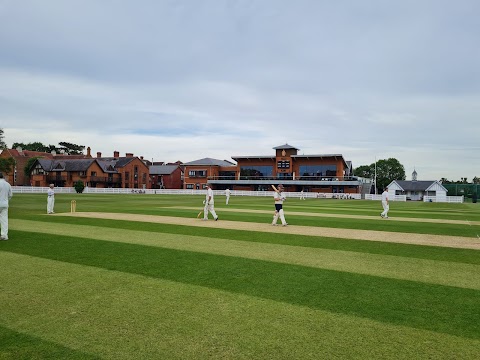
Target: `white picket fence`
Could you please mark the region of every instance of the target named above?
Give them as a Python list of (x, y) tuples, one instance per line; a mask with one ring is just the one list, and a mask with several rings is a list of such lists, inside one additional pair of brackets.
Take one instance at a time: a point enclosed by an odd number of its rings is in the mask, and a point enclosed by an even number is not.
[[(393, 195), (389, 194), (389, 201), (407, 201), (406, 196), (407, 195)], [(382, 201), (382, 195), (380, 194), (366, 194), (365, 197), (366, 200)]]
[[(86, 187), (82, 193), (95, 194), (130, 194), (137, 195), (144, 194), (167, 195), (205, 195), (207, 190), (181, 189), (143, 189), (121, 188), (96, 188)], [(361, 199), (361, 194), (321, 193), (316, 193), (304, 192), (304, 198), (352, 199)], [(14, 193), (47, 193), (48, 187), (11, 186)], [(245, 191), (231, 190), (231, 196), (247, 196), (268, 197), (272, 197), (272, 191)], [(55, 187), (55, 194), (70, 193), (76, 193), (75, 189), (72, 187)], [(300, 198), (301, 194), (300, 192), (285, 192), (285, 196), (292, 198)], [(214, 190), (214, 195), (225, 195), (225, 190)]]
[[(205, 195), (206, 190), (182, 189), (143, 189), (121, 188), (96, 188), (86, 187), (83, 193), (96, 194), (130, 194), (134, 195), (145, 194), (168, 195)], [(303, 197), (311, 199), (361, 199), (361, 194), (325, 193), (321, 193), (305, 192)], [(423, 201), (428, 202), (464, 203), (464, 196), (444, 196), (440, 197), (434, 196), (424, 196)], [(14, 193), (47, 193), (48, 187), (11, 186)], [(247, 196), (268, 197), (272, 197), (272, 191), (245, 191), (231, 190), (231, 196)], [(68, 193), (76, 193), (74, 187), (55, 187), (55, 194)], [(368, 200), (381, 201), (381, 195), (370, 194), (366, 194), (364, 199)], [(406, 195), (395, 195), (388, 200), (395, 201), (407, 201)], [(285, 195), (290, 198), (300, 198), (301, 192), (285, 192)], [(225, 195), (225, 190), (214, 190), (214, 195)]]
[(452, 203), (464, 203), (464, 196), (441, 196), (443, 197), (437, 196), (424, 196), (423, 201), (426, 202), (433, 202)]

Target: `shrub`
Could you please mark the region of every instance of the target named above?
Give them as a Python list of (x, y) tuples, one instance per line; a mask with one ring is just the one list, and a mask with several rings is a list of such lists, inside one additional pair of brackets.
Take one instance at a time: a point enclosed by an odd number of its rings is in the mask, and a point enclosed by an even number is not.
[(82, 193), (85, 187), (84, 183), (82, 182), (84, 181), (78, 180), (74, 185), (74, 187), (77, 193)]

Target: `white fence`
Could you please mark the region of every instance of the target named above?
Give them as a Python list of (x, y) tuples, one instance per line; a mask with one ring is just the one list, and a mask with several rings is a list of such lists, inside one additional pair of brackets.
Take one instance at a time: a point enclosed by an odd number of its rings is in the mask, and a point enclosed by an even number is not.
[[(365, 198), (366, 200), (370, 200), (381, 201), (382, 199), (382, 195), (380, 194), (365, 194)], [(406, 195), (395, 195), (393, 196), (389, 194), (389, 201), (406, 201)]]
[(423, 201), (426, 202), (433, 202), (452, 203), (463, 203), (464, 201), (464, 196), (424, 196)]
[[(146, 194), (169, 195), (205, 195), (207, 190), (179, 189), (142, 189), (120, 188), (94, 188), (86, 187), (83, 193), (98, 194)], [(324, 193), (305, 192), (303, 197), (313, 199), (361, 199), (361, 194)], [(422, 201), (429, 202), (464, 203), (464, 196), (424, 196)], [(48, 187), (11, 186), (14, 193), (47, 193)], [(232, 190), (230, 196), (247, 196), (268, 197), (272, 197), (272, 191), (242, 191)], [(74, 187), (55, 187), (55, 193), (59, 194), (64, 193), (76, 193)], [(370, 194), (366, 194), (364, 199), (369, 200), (381, 201), (381, 195)], [(390, 196), (389, 200), (394, 201), (407, 201), (406, 195)], [(301, 198), (301, 192), (285, 192), (286, 196), (290, 198)], [(225, 195), (225, 190), (214, 190), (214, 195)]]
[[(136, 194), (177, 195), (205, 195), (207, 190), (179, 189), (143, 189), (121, 188), (96, 188), (86, 187), (82, 193), (97, 194)], [(361, 199), (361, 194), (324, 193), (304, 192), (304, 198), (351, 199)], [(273, 191), (245, 191), (231, 190), (231, 196), (247, 196), (268, 197), (272, 197)], [(48, 187), (11, 186), (14, 193), (47, 193)], [(57, 187), (54, 189), (56, 194), (67, 193), (74, 193), (77, 191), (72, 187)], [(301, 198), (301, 192), (285, 192), (285, 195), (290, 198)], [(214, 195), (225, 195), (225, 190), (214, 190)]]

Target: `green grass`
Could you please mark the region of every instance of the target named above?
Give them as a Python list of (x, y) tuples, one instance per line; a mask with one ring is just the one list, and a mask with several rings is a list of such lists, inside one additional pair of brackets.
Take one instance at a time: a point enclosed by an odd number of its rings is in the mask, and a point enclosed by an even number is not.
[[(15, 194), (11, 204), (9, 242), (0, 242), (0, 359), (39, 358), (129, 359), (133, 358), (198, 359), (289, 359), (348, 358), (355, 359), (450, 358), (477, 359), (480, 347), (480, 287), (477, 279), (480, 272), (480, 251), (472, 250), (259, 232), (46, 215), (46, 198), (42, 195)], [(477, 240), (478, 226), (395, 221), (394, 217), (480, 221), (478, 204), (393, 203), (391, 207), (392, 221), (378, 220), (379, 202), (317, 199), (303, 202), (290, 198), (284, 206), (289, 224), (461, 236)], [(201, 207), (202, 197), (194, 196), (58, 194), (56, 198), (56, 213), (69, 212), (70, 200), (76, 199), (78, 211), (118, 212), (194, 218)], [(265, 210), (265, 214), (224, 211), (223, 197), (216, 197), (216, 210), (223, 220), (269, 223), (272, 206), (270, 198), (231, 197), (229, 209)], [(330, 214), (371, 215), (371, 220), (331, 217), (288, 216), (288, 210)]]

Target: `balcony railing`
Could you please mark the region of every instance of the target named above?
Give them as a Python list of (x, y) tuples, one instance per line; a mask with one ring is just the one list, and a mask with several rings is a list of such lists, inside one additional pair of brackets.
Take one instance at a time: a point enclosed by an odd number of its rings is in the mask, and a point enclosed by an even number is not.
[(241, 177), (233, 176), (211, 176), (207, 178), (210, 180), (228, 180), (232, 181), (239, 180), (269, 180), (276, 181), (283, 180), (318, 181), (358, 181), (358, 177), (354, 176), (339, 177), (337, 176), (295, 176), (294, 178), (292, 174), (287, 176), (280, 176), (276, 177), (272, 176), (239, 176)]

